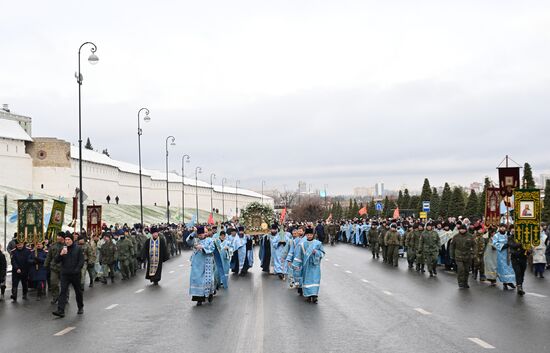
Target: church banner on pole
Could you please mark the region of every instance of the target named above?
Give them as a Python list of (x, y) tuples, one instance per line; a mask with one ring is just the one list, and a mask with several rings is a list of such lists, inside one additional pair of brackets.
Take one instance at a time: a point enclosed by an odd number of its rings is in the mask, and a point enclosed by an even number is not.
[(17, 240), (20, 242), (30, 242), (35, 244), (44, 241), (44, 201), (36, 199), (17, 200), (18, 206), (18, 228)]
[(49, 222), (47, 229), (46, 234), (47, 239), (51, 242), (62, 229), (64, 219), (66, 204), (65, 202), (57, 200), (53, 200), (52, 210)]
[(499, 188), (489, 187), (486, 190), (486, 194), (485, 217), (485, 224), (489, 226), (497, 226), (500, 222), (500, 201), (501, 197)]
[(514, 218), (515, 230), (515, 238), (517, 242), (521, 243), (525, 250), (530, 250), (531, 248), (540, 244), (541, 207), (540, 190), (536, 189), (518, 189), (514, 191), (515, 209), (516, 209)]
[(102, 214), (102, 206), (98, 205), (88, 205), (87, 208), (87, 236), (90, 237), (97, 234), (101, 234), (101, 228), (102, 224), (101, 220)]

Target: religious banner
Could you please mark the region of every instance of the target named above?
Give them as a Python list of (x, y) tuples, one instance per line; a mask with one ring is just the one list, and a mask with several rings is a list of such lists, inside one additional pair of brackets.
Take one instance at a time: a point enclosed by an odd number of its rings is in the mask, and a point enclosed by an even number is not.
[(101, 234), (102, 229), (101, 228), (102, 224), (101, 221), (102, 211), (102, 207), (94, 205), (92, 206), (87, 206), (87, 234), (89, 238), (96, 234)]
[(23, 200), (18, 200), (18, 228), (17, 240), (20, 242), (28, 242), (36, 244), (44, 241), (44, 201), (35, 199), (27, 199)]
[(504, 197), (506, 196), (511, 197), (515, 189), (520, 187), (520, 167), (502, 167), (498, 168), (499, 174), (499, 183), (501, 196)]
[(498, 226), (500, 222), (500, 203), (501, 197), (499, 188), (490, 187), (486, 189), (486, 194), (485, 217), (485, 224), (489, 226)]
[(64, 221), (64, 218), (66, 203), (58, 200), (54, 200), (53, 203), (50, 219), (47, 227), (46, 236), (49, 241), (52, 242), (58, 233), (62, 230), (62, 226)]
[(514, 191), (515, 207), (515, 218), (514, 222), (515, 226), (515, 237), (516, 241), (522, 244), (524, 249), (528, 251), (531, 247), (540, 245), (541, 204), (540, 195), (540, 190), (536, 189), (518, 189)]

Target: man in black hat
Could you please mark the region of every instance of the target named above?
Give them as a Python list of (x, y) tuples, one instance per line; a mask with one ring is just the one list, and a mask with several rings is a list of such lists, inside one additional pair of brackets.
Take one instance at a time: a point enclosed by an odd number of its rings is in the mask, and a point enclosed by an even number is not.
[(81, 290), (80, 279), (82, 267), (84, 266), (84, 256), (80, 247), (76, 245), (71, 235), (65, 236), (65, 245), (55, 260), (57, 262), (61, 264), (61, 290), (58, 301), (58, 310), (52, 314), (59, 317), (64, 317), (65, 313), (64, 310), (68, 300), (68, 296), (69, 284), (74, 288), (76, 300), (78, 308), (78, 315), (83, 314), (83, 295)]
[(161, 279), (162, 269), (162, 263), (168, 260), (169, 256), (166, 242), (159, 235), (159, 229), (156, 227), (151, 227), (151, 238), (146, 240), (143, 246), (141, 257), (147, 263), (146, 270), (146, 279), (150, 280), (154, 285), (158, 285), (158, 283)]
[(378, 228), (378, 222), (374, 221), (373, 222), (368, 233), (368, 241), (371, 248), (372, 256), (373, 259), (378, 259), (379, 257), (380, 248), (379, 241), (379, 234), (380, 232)]
[(30, 258), (31, 252), (26, 246), (25, 248), (25, 243), (20, 241), (16, 240), (16, 246), (10, 253), (11, 257), (12, 273), (12, 293), (11, 298), (13, 302), (17, 302), (17, 295), (20, 281), (23, 289), (23, 299), (26, 300), (27, 298), (28, 286), (28, 278), (30, 267), (28, 259)]

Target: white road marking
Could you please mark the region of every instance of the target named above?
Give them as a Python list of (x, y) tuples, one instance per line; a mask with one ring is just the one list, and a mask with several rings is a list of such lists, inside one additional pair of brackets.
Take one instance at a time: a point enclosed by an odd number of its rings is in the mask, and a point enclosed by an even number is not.
[(431, 313), (421, 308), (415, 308), (414, 310), (424, 315), (431, 315)]
[(362, 282), (366, 283), (370, 283), (368, 280), (364, 279), (362, 279)]
[(477, 344), (483, 348), (488, 349), (495, 349), (495, 347), (484, 341), (479, 338), (469, 338), (467, 339)]
[(111, 305), (104, 309), (106, 310), (110, 310), (118, 306), (118, 304), (113, 304)]
[(170, 274), (174, 273), (176, 271), (171, 270), (173, 271), (169, 271)]
[(184, 265), (182, 264), (180, 264), (179, 267), (184, 267)]
[(349, 274), (353, 273), (352, 272), (348, 270), (344, 271)]
[(140, 289), (134, 292), (137, 293), (135, 294), (140, 293), (144, 291), (144, 289)]
[(525, 294), (541, 298), (545, 298), (548, 296), (536, 293), (529, 292)]
[(335, 262), (334, 266), (339, 267), (340, 265), (336, 263)]
[(68, 327), (64, 329), (53, 335), (56, 336), (62, 336), (71, 331), (75, 329), (75, 327)]
[(325, 259), (325, 261), (329, 261), (329, 259)]
[(391, 292), (387, 291), (383, 291), (384, 294), (391, 296), (393, 295)]

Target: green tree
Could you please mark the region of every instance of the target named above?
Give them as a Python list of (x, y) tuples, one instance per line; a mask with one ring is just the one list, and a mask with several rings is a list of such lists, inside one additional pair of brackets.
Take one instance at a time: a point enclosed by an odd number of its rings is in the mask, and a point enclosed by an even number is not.
[(92, 150), (93, 150), (93, 146), (92, 145), (89, 137), (88, 136), (87, 141), (85, 145), (85, 149)]
[(449, 217), (449, 207), (451, 202), (452, 196), (452, 192), (450, 187), (448, 183), (445, 183), (444, 186), (441, 197), (439, 208), (439, 216), (443, 218), (445, 218)]
[(411, 196), (409, 209), (414, 211), (417, 216), (418, 216), (418, 207), (415, 205), (420, 205), (421, 201), (420, 196), (416, 195), (412, 195), (414, 196)]
[(484, 216), (485, 214), (486, 201), (487, 193), (487, 189), (491, 187), (491, 181), (489, 177), (485, 177), (484, 184), (484, 188), (482, 193), (480, 197), (479, 198), (479, 208), (478, 213), (480, 216)]
[(436, 188), (434, 187), (432, 190), (432, 192), (430, 200), (430, 217), (436, 219), (439, 215), (440, 197), (438, 193)]
[(356, 199), (354, 199), (353, 202), (353, 217), (351, 218), (355, 218), (359, 216), (359, 214), (358, 213), (360, 208), (358, 204)]
[(479, 216), (479, 200), (477, 195), (475, 191), (472, 189), (468, 198), (466, 206), (464, 213), (464, 216), (469, 218), (471, 219), (480, 217)]
[(411, 202), (411, 198), (409, 194), (409, 190), (406, 188), (404, 191), (402, 203), (402, 208), (405, 209), (409, 209), (410, 207)]
[(343, 217), (343, 210), (341, 205), (339, 201), (337, 201), (337, 202), (333, 207), (333, 219), (336, 220), (341, 220)]
[(383, 214), (385, 218), (390, 217), (391, 209), (390, 211), (391, 206), (390, 201), (388, 196), (386, 196), (383, 203)]
[(528, 189), (532, 189), (536, 188), (535, 182), (532, 174), (532, 170), (530, 164), (525, 162), (524, 167), (524, 173), (522, 181), (522, 187), (524, 187)]
[(403, 193), (400, 189), (397, 200), (397, 204), (400, 209), (403, 209)]
[(346, 218), (348, 219), (353, 218), (353, 201), (350, 197), (348, 208), (347, 206), (346, 214)]
[(375, 217), (377, 214), (376, 208), (376, 204), (374, 200), (375, 199), (371, 199), (371, 200), (368, 205), (368, 213), (369, 217)]
[(549, 179), (547, 180), (546, 181), (545, 190), (545, 194), (543, 202), (544, 204), (542, 211), (542, 221), (548, 224), (550, 223), (550, 179)]
[(453, 216), (456, 217), (460, 216), (464, 214), (465, 206), (465, 201), (462, 189), (458, 187), (455, 187), (452, 192), (451, 202), (450, 203), (448, 212), (449, 216)]
[(420, 212), (422, 209), (422, 201), (430, 201), (432, 192), (429, 181), (426, 177), (423, 184), (421, 195), (420, 198), (420, 202), (416, 207)]

